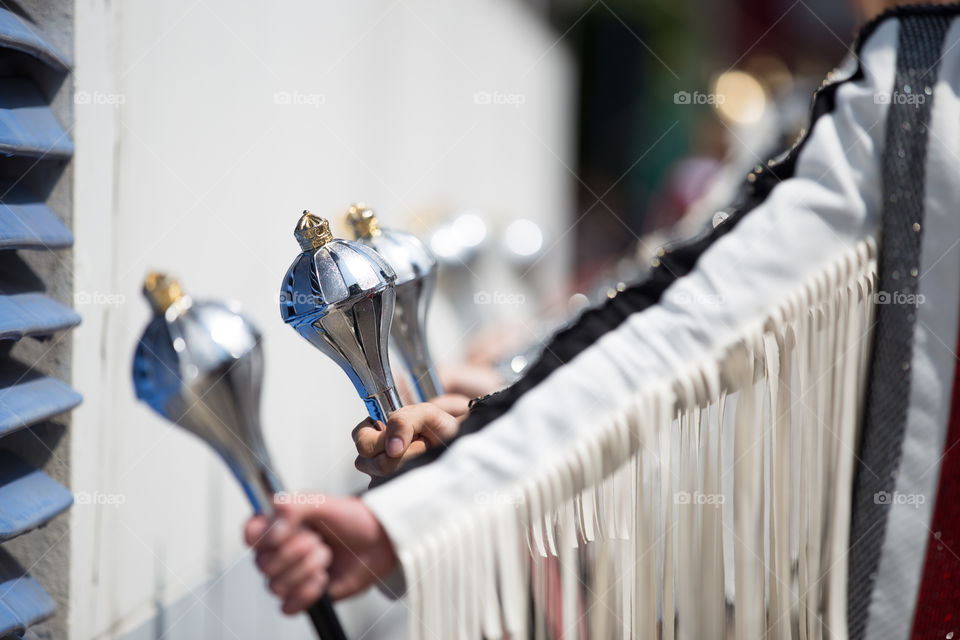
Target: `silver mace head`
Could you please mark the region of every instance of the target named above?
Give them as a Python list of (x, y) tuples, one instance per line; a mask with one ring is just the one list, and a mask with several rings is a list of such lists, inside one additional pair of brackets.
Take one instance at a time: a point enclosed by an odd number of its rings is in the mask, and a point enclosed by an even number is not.
[(333, 238), (328, 221), (305, 211), (299, 221), (294, 234), (302, 250), (286, 273), (281, 289), (280, 306), (282, 319), (314, 346), (335, 361), (350, 378), (372, 418), (386, 422), (388, 414), (401, 406), (395, 387), (388, 358), (388, 340), (394, 311), (396, 274), (393, 269), (375, 250), (356, 242)]
[(197, 302), (185, 295), (177, 281), (162, 274), (152, 273), (146, 279), (143, 292), (155, 312), (136, 349), (133, 366), (136, 395), (162, 416), (201, 438), (219, 454), (239, 481), (257, 513), (273, 514), (272, 495), (281, 488), (272, 470), (261, 428), (259, 414), (263, 364), (261, 336), (255, 326), (235, 309), (216, 301)]
[(396, 301), (390, 341), (398, 350), (413, 379), (420, 400), (427, 401), (441, 394), (442, 388), (429, 353), (425, 330), (427, 313), (436, 282), (437, 258), (415, 235), (394, 229), (381, 228), (373, 210), (362, 204), (353, 204), (348, 211), (346, 217), (357, 241), (375, 249), (396, 272)]

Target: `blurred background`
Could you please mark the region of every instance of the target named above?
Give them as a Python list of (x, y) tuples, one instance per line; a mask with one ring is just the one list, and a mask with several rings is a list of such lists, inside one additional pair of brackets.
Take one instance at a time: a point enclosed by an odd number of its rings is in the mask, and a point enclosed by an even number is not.
[[(726, 208), (747, 171), (791, 146), (804, 124), (811, 93), (851, 44), (857, 21), (847, 4), (820, 0), (506, 0), (237, 3), (224, 0), (1, 0), (0, 42), (15, 62), (0, 64), (0, 79), (25, 78), (36, 86), (26, 103), (11, 92), (0, 95), (0, 144), (41, 109), (59, 125), (56, 143), (5, 152), (0, 177), (31, 188), (28, 204), (47, 207), (73, 233), (73, 244), (22, 246), (1, 283), (3, 297), (31, 287), (80, 314), (80, 325), (34, 347), (32, 333), (3, 334), (5, 381), (25, 366), (69, 383), (84, 397), (77, 409), (18, 421), (0, 443), (74, 495), (70, 510), (0, 546), (3, 560), (32, 574), (58, 607), (24, 632), (23, 638), (142, 639), (312, 638), (306, 618), (282, 618), (240, 539), (249, 506), (225, 468), (201, 443), (164, 423), (135, 400), (130, 374), (132, 354), (150, 313), (139, 294), (145, 272), (160, 268), (176, 274), (194, 297), (237, 300), (265, 334), (267, 365), (262, 415), (275, 462), (290, 488), (345, 493), (362, 491), (367, 479), (354, 469), (350, 431), (366, 414), (347, 377), (281, 322), (277, 305), (281, 277), (299, 251), (292, 230), (304, 208), (330, 219), (337, 235), (348, 235), (342, 214), (358, 199), (375, 208), (383, 225), (417, 233), (441, 257), (440, 278), (428, 325), (432, 353), (447, 372), (480, 366), (506, 383), (522, 373), (557, 327), (641, 277), (664, 243), (706, 228)], [(407, 606), (373, 592), (337, 606), (352, 638), (405, 638)], [(2, 188), (0, 213), (22, 210), (11, 188)], [(44, 47), (60, 54), (58, 65), (44, 58)]]

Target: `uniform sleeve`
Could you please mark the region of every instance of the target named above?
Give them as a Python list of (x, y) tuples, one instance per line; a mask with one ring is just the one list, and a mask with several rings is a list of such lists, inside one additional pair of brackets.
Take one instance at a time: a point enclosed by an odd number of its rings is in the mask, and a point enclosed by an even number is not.
[(897, 24), (892, 20), (876, 30), (861, 50), (859, 71), (831, 94), (828, 107), (816, 120), (787, 175), (729, 231), (714, 239), (684, 274), (671, 279), (653, 304), (623, 315), (614, 328), (597, 332), (596, 339), (579, 345), (569, 359), (559, 358), (543, 372), (542, 379), (525, 390), (483, 428), (456, 440), (439, 458), (365, 494), (363, 499), (380, 520), (400, 553), (438, 525), (476, 504), (478, 496), (511, 491), (583, 441), (602, 417), (623, 408), (637, 393), (671, 377), (670, 373), (721, 349), (812, 275), (875, 233), (880, 214), (880, 165), (888, 100), (893, 85)]

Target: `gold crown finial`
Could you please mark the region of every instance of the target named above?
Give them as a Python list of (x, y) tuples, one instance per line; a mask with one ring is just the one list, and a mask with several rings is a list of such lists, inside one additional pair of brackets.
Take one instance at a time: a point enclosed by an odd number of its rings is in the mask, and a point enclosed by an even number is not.
[(179, 282), (174, 278), (160, 272), (149, 272), (145, 279), (143, 287), (143, 293), (156, 314), (163, 315), (169, 307), (183, 298), (184, 294)]
[(377, 219), (372, 209), (361, 203), (354, 203), (349, 209), (346, 216), (346, 220), (352, 228), (356, 238), (368, 238), (378, 236), (382, 233)]
[(304, 210), (294, 232), (295, 237), (299, 243), (302, 250), (307, 251), (318, 249), (334, 239), (327, 220)]

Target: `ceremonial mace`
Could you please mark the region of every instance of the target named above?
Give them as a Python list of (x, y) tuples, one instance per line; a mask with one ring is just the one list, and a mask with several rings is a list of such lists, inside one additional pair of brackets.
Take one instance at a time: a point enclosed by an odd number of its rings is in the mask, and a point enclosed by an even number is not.
[(436, 373), (427, 345), (425, 328), (427, 312), (436, 282), (437, 258), (416, 236), (396, 229), (382, 228), (372, 210), (362, 204), (353, 204), (347, 212), (347, 221), (353, 230), (356, 240), (375, 249), (395, 271), (395, 310), (390, 333), (392, 344), (397, 347), (412, 378), (420, 400), (427, 401), (442, 394), (442, 386)]
[[(263, 358), (260, 333), (252, 323), (231, 306), (216, 301), (196, 302), (182, 292), (178, 282), (161, 274), (151, 273), (146, 279), (143, 292), (155, 312), (141, 339), (134, 356), (133, 373), (137, 397), (165, 418), (198, 436), (218, 453), (236, 477), (257, 514), (274, 516), (273, 495), (283, 490), (278, 477), (274, 474), (261, 429), (259, 411)], [(346, 638), (329, 598), (324, 596), (307, 610), (321, 640), (342, 640)]]
[(373, 249), (361, 243), (333, 238), (327, 220), (305, 211), (299, 221), (294, 234), (302, 250), (287, 271), (281, 288), (280, 309), (283, 320), (314, 346), (337, 363), (349, 377), (366, 406), (371, 418), (386, 423), (389, 414), (402, 406), (395, 387), (388, 357), (388, 340), (394, 312), (396, 273), (384, 258)]

